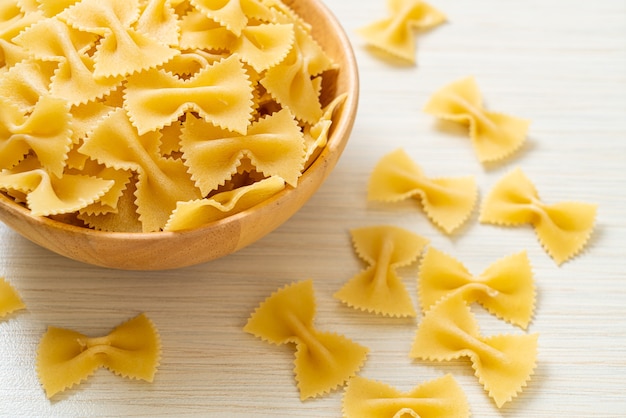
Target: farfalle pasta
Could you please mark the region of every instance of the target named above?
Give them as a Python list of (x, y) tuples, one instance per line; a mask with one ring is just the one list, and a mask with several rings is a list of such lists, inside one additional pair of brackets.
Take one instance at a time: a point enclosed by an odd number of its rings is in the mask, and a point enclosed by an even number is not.
[(514, 398), (527, 385), (536, 365), (538, 334), (500, 334), (486, 337), (480, 334), (478, 324), (469, 307), (460, 294), (443, 299), (428, 310), (419, 325), (410, 353), (412, 358), (430, 361), (448, 361), (468, 356), (479, 381), (499, 408)]
[(477, 200), (478, 190), (474, 176), (430, 178), (425, 175), (422, 170), (403, 149), (397, 149), (381, 158), (374, 168), (371, 174), (368, 186), (368, 199), (373, 201), (392, 202), (397, 202), (412, 198), (419, 200), (426, 215), (440, 228), (445, 232), (450, 234), (468, 220)]
[(94, 373), (97, 368), (104, 367), (120, 376), (152, 382), (160, 361), (161, 351), (160, 337), (152, 321), (144, 313), (118, 326), (106, 336), (90, 338), (76, 331), (50, 326), (42, 337), (38, 347), (36, 367), (40, 382), (48, 398), (71, 387), (80, 383)]
[(478, 87), (473, 77), (468, 77), (449, 84), (433, 94), (423, 110), (428, 113), (442, 119), (461, 123), (469, 126), (469, 134), (477, 156), (482, 163), (495, 162), (503, 159), (509, 156), (519, 149), (525, 141), (530, 122), (527, 120), (499, 113), (489, 111), (484, 107)]
[(368, 267), (353, 277), (339, 290), (333, 296), (351, 307), (384, 315), (404, 317), (412, 317), (416, 315), (412, 300), (396, 270), (400, 267), (405, 266), (415, 262), (428, 242), (427, 239), (402, 228), (386, 225), (381, 226), (365, 227), (351, 230), (352, 241), (357, 255), (368, 263)]
[(253, 312), (244, 328), (245, 331), (272, 344), (295, 344), (294, 374), (302, 400), (322, 395), (344, 384), (359, 371), (366, 359), (368, 349), (339, 334), (317, 330), (314, 325), (315, 305), (313, 284), (311, 280), (305, 280), (284, 287), (273, 293)]
[(447, 374), (441, 377), (423, 383), (408, 392), (402, 392), (384, 383), (357, 376), (350, 380), (344, 392), (342, 403), (343, 418), (360, 418), (364, 417), (373, 418), (466, 418), (470, 416), (469, 404), (463, 391), (452, 375)]
[(439, 301), (447, 297), (458, 294), (467, 302), (478, 302), (490, 312), (503, 319), (525, 329), (531, 320), (535, 304), (535, 289), (530, 261), (525, 251), (502, 258), (489, 265), (480, 275), (473, 276), (460, 261), (430, 246), (422, 258), (418, 279), (418, 291), (420, 304), (425, 313)]
[(597, 208), (595, 204), (571, 201), (552, 204), (546, 204), (541, 201), (534, 185), (521, 169), (517, 168), (504, 176), (497, 182), (482, 203), (479, 219), (481, 223), (486, 223), (504, 226), (516, 226), (531, 223), (542, 246), (553, 259), (559, 265), (578, 254), (584, 247), (588, 241), (594, 227)]
[[(7, 2), (0, 19), (0, 191), (30, 209), (36, 216), (50, 216), (93, 229), (136, 231), (137, 220), (141, 225), (140, 232), (162, 231), (179, 205), (190, 207), (200, 202), (219, 201), (216, 195), (227, 191), (246, 199), (220, 212), (227, 217), (270, 195), (265, 184), (258, 187), (260, 193), (252, 192), (255, 181), (276, 184), (279, 176), (287, 187), (297, 187), (300, 176), (326, 145), (334, 114), (346, 98), (344, 92), (334, 91), (338, 67), (313, 38), (310, 25), (286, 5), (274, 0), (227, 0), (218, 3), (204, 0), (39, 0), (35, 2)], [(204, 210), (180, 211), (175, 218), (200, 214)], [(199, 225), (198, 220), (186, 219), (177, 225)], [(239, 193), (235, 187), (247, 187)]]
[(389, 12), (389, 17), (372, 23), (359, 29), (358, 33), (365, 39), (368, 44), (392, 56), (411, 63), (415, 63), (415, 37), (417, 31), (424, 31), (435, 27), (445, 22), (446, 18), (444, 14), (426, 2), (419, 0), (387, 0)]
[(25, 305), (18, 293), (12, 285), (4, 279), (5, 278), (0, 277), (0, 318), (4, 317), (9, 314), (15, 311), (20, 310), (25, 308)]

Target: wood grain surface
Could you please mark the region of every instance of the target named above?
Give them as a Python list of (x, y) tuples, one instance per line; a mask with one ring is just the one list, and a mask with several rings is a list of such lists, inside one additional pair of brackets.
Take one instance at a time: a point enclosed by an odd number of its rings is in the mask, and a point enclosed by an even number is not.
[[(370, 355), (360, 374), (406, 391), (425, 381), (450, 372), (465, 391), (474, 417), (617, 417), (626, 414), (626, 99), (626, 3), (622, 0), (476, 1), (438, 0), (430, 3), (448, 15), (448, 23), (416, 37), (417, 65), (399, 66), (380, 59), (367, 48), (354, 30), (388, 14), (384, 0), (325, 0), (349, 34), (359, 62), (361, 82), (359, 110), (353, 133), (340, 162), (319, 191), (300, 211), (273, 233), (232, 255), (200, 265), (170, 271), (132, 272), (95, 267), (66, 259), (34, 245), (0, 224), (0, 274), (18, 290), (28, 308), (0, 320), (0, 416), (106, 416), (341, 417), (342, 389), (310, 401), (300, 402), (293, 375), (293, 347), (270, 345), (241, 331), (251, 311), (272, 291), (294, 281), (313, 278), (317, 302), (316, 327), (341, 333), (370, 348)], [(536, 312), (528, 331), (539, 333), (538, 368), (521, 395), (498, 410), (476, 379), (467, 360), (436, 363), (409, 360), (408, 353), (420, 318), (407, 320), (381, 317), (349, 309), (333, 298), (333, 293), (366, 265), (354, 255), (348, 229), (379, 224), (394, 224), (427, 237), (433, 246), (458, 258), (476, 274), (498, 258), (526, 249), (533, 266), (538, 293)], [(519, 166), (531, 178), (546, 204), (573, 199), (598, 204), (597, 225), (585, 252), (560, 267), (542, 250), (531, 227), (505, 228), (479, 224), (476, 211), (466, 226), (452, 236), (445, 235), (432, 225), (414, 201), (393, 205), (367, 202), (366, 187), (371, 169), (383, 154), (403, 147), (430, 176), (475, 175), (482, 196), (508, 171)], [(97, 336), (144, 311), (159, 329), (163, 346), (162, 362), (153, 383), (123, 379), (102, 368), (85, 382), (48, 401), (38, 381), (35, 369), (36, 347), (47, 326), (58, 326)], [(464, 129), (452, 124), (442, 124), (421, 110), (431, 94), (443, 85), (473, 74), (489, 109), (532, 120), (527, 143), (519, 153), (502, 164), (485, 168), (478, 162)], [(484, 334), (524, 332), (473, 307)], [(417, 264), (399, 270), (415, 302)]]

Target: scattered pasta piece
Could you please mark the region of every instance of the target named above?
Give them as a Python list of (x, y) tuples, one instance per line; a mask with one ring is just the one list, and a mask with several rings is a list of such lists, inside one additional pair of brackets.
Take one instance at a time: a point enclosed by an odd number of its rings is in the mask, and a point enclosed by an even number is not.
[(39, 378), (48, 398), (79, 383), (94, 373), (97, 368), (104, 367), (121, 376), (152, 382), (160, 360), (161, 346), (159, 334), (150, 319), (144, 313), (118, 326), (109, 334), (103, 337), (91, 338), (74, 331), (50, 326), (40, 341), (37, 356), (37, 370)]
[(446, 21), (445, 15), (427, 3), (421, 0), (387, 0), (390, 17), (377, 21), (359, 29), (358, 33), (365, 39), (367, 43), (385, 52), (410, 63), (415, 63), (415, 30), (424, 31), (438, 26)]
[(459, 294), (443, 299), (429, 310), (420, 323), (410, 353), (412, 358), (430, 361), (448, 361), (462, 357), (469, 357), (476, 375), (479, 381), (499, 408), (514, 398), (527, 383), (534, 371), (537, 353), (537, 334), (480, 336), (478, 324), (469, 307)]
[(18, 310), (25, 309), (25, 305), (17, 292), (10, 283), (5, 280), (4, 278), (0, 277), (0, 318), (1, 318), (13, 312)]
[(579, 202), (561, 202), (550, 206), (541, 202), (534, 186), (521, 169), (517, 168), (500, 179), (483, 201), (479, 220), (483, 223), (488, 223), (503, 226), (516, 226), (529, 223), (533, 225), (538, 238), (541, 244), (547, 252), (555, 261), (559, 265), (578, 254), (587, 243), (594, 227), (597, 205)]
[(488, 111), (484, 108), (479, 90), (473, 77), (468, 77), (452, 83), (444, 87), (434, 94), (426, 105), (424, 110), (428, 113), (442, 119), (461, 123), (469, 126), (469, 132), (472, 143), (480, 162), (484, 163), (499, 161), (509, 156), (519, 149), (525, 141), (528, 128), (530, 121), (498, 113)]
[(294, 373), (302, 400), (322, 395), (342, 385), (358, 372), (364, 363), (367, 355), (368, 349), (338, 334), (316, 330), (313, 324), (315, 309), (313, 284), (310, 279), (286, 286), (272, 294), (254, 311), (244, 328), (245, 331), (273, 344), (295, 343), (296, 347)]
[(420, 267), (418, 283), (418, 290), (420, 303), (424, 312), (428, 310), (440, 300), (455, 294), (462, 294), (463, 299), (470, 303), (476, 301), (482, 305), (490, 312), (503, 319), (526, 329), (532, 317), (535, 304), (535, 289), (530, 262), (525, 251), (508, 256), (493, 263), (479, 276), (472, 276), (463, 264), (450, 256), (430, 246), (424, 255)]
[(412, 161), (404, 150), (399, 149), (382, 157), (377, 164), (372, 172), (368, 186), (368, 199), (386, 202), (396, 202), (412, 198), (419, 199), (427, 216), (446, 233), (450, 234), (468, 220), (477, 200), (478, 192), (475, 180), (472, 176), (449, 178), (429, 178), (424, 175), (420, 167)]
[(345, 390), (343, 400), (343, 417), (348, 418), (404, 418), (408, 417), (419, 418), (466, 418), (470, 416), (469, 405), (462, 389), (449, 373), (439, 378), (423, 383), (412, 390), (404, 393), (384, 383), (357, 376), (350, 380)]
[(415, 262), (428, 242), (428, 240), (407, 230), (391, 226), (375, 226), (350, 230), (356, 253), (370, 265), (351, 279), (338, 291), (333, 296), (351, 307), (385, 315), (403, 317), (415, 317), (416, 313), (411, 298), (396, 271), (398, 267), (405, 266)]

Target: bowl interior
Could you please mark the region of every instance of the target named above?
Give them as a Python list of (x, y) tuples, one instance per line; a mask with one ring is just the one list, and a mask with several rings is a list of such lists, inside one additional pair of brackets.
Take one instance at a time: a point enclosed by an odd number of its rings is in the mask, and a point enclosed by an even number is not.
[(23, 236), (37, 244), (66, 257), (90, 264), (111, 268), (131, 270), (155, 270), (177, 268), (201, 263), (230, 254), (256, 241), (282, 224), (303, 206), (324, 181), (336, 164), (349, 138), (357, 109), (359, 84), (357, 66), (350, 43), (340, 24), (328, 9), (318, 0), (286, 0), (282, 1), (295, 11), (312, 26), (313, 36), (327, 53), (340, 66), (336, 78), (323, 86), (322, 102), (328, 102), (338, 94), (348, 93), (346, 100), (335, 112), (327, 143), (313, 163), (301, 175), (297, 188), (288, 187), (264, 202), (244, 211), (201, 227), (190, 230), (173, 232), (127, 233), (98, 231), (60, 222), (44, 217), (33, 217), (29, 210), (0, 192), (0, 220)]

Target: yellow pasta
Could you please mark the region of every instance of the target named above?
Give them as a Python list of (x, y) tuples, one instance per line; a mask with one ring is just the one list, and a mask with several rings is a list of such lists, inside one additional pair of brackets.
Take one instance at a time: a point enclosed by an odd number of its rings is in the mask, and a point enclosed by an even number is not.
[(4, 278), (0, 277), (0, 318), (4, 317), (9, 314), (13, 312), (18, 310), (25, 309), (25, 305), (17, 292), (13, 286), (8, 282)]
[(161, 351), (160, 337), (152, 322), (144, 313), (118, 326), (106, 336), (91, 338), (75, 331), (50, 326), (41, 339), (37, 353), (37, 372), (43, 388), (48, 398), (71, 387), (80, 383), (94, 373), (96, 369), (103, 367), (120, 376), (152, 382), (160, 361)]
[(358, 29), (358, 33), (365, 39), (367, 43), (388, 54), (410, 63), (415, 63), (415, 36), (417, 31), (424, 31), (435, 27), (445, 22), (446, 18), (444, 14), (427, 3), (421, 0), (387, 0), (390, 16)]
[(384, 225), (384, 226), (365, 227), (351, 230), (352, 239), (357, 254), (370, 265), (350, 280), (333, 296), (349, 306), (359, 309), (390, 316), (409, 317), (415, 317), (416, 313), (411, 298), (396, 271), (400, 267), (414, 263), (429, 240), (402, 228)]
[(477, 322), (461, 295), (457, 294), (443, 299), (428, 311), (420, 323), (410, 353), (411, 358), (433, 361), (448, 361), (463, 357), (469, 357), (476, 376), (499, 408), (514, 398), (526, 385), (534, 371), (537, 354), (537, 334), (510, 335), (502, 334), (485, 337), (480, 334)]
[(270, 296), (254, 311), (244, 328), (245, 331), (273, 344), (295, 344), (294, 373), (302, 400), (322, 395), (344, 384), (359, 371), (366, 359), (368, 349), (341, 335), (329, 332), (318, 331), (314, 326), (313, 322), (315, 311), (314, 291), (312, 280), (306, 280), (283, 287)]
[(469, 405), (464, 393), (452, 375), (447, 374), (439, 378), (422, 383), (408, 392), (402, 392), (384, 383), (357, 376), (350, 380), (345, 390), (342, 404), (343, 418), (405, 418), (409, 417), (418, 418), (466, 418), (470, 416)]
[(505, 226), (516, 226), (524, 224), (532, 224), (542, 246), (555, 261), (559, 265), (578, 254), (584, 247), (588, 241), (594, 227), (597, 205), (580, 202), (562, 202), (550, 205), (542, 203), (534, 186), (521, 169), (517, 168), (500, 179), (483, 201), (480, 214), (480, 222)]
[(385, 202), (396, 202), (412, 198), (418, 199), (426, 214), (435, 224), (445, 232), (450, 234), (468, 220), (475, 205), (478, 193), (476, 182), (472, 176), (463, 177), (431, 178), (426, 177), (419, 166), (415, 164), (404, 150), (399, 149), (382, 157), (375, 167), (371, 175), (368, 186), (368, 199)]
[[(247, 158), (258, 171), (268, 176), (280, 176), (289, 184), (295, 187), (305, 162), (305, 148), (303, 135), (293, 115), (287, 110), (283, 109), (252, 124), (244, 135), (223, 130), (190, 115), (185, 122), (181, 139), (181, 149), (186, 157), (185, 162), (193, 179), (204, 196), (232, 177), (242, 159)], [(221, 155), (221, 160), (212, 160), (210, 166), (206, 162), (211, 160), (211, 155)]]
[(245, 134), (252, 112), (252, 88), (242, 64), (239, 60), (232, 56), (199, 71), (191, 80), (181, 80), (176, 76), (160, 70), (151, 70), (129, 77), (126, 85), (124, 106), (129, 115), (130, 119), (140, 135), (157, 130), (175, 121), (186, 112), (196, 112), (203, 118), (222, 128)]
[(483, 163), (499, 161), (509, 156), (519, 149), (525, 141), (530, 122), (527, 120), (486, 110), (483, 104), (478, 87), (473, 77), (468, 77), (449, 84), (438, 91), (431, 97), (425, 107), (426, 112), (442, 119), (461, 123), (469, 126), (469, 132), (472, 143), (479, 160)]
[(168, 46), (131, 27), (138, 18), (139, 0), (81, 0), (59, 14), (58, 18), (74, 28), (84, 32), (96, 34), (101, 37), (93, 55), (94, 63), (93, 76), (98, 79), (109, 77), (126, 76), (161, 65), (180, 53), (178, 49)]
[[(201, 0), (34, 0), (4, 2), (0, 13), (0, 191), (30, 209), (32, 213), (91, 228), (135, 231), (139, 221), (143, 232), (162, 231), (178, 203), (199, 202), (203, 209), (190, 211), (211, 220), (219, 214), (206, 208), (220, 206), (219, 217), (235, 213), (261, 198), (271, 196), (267, 184), (281, 178), (283, 183), (295, 188), (303, 172), (326, 144), (334, 112), (344, 102), (345, 93), (331, 90), (338, 72), (334, 63), (312, 37), (311, 26), (281, 1), (227, 0), (216, 2)], [(215, 196), (227, 191), (236, 197), (237, 205), (213, 206)], [(254, 187), (251, 183), (268, 179), (264, 186)], [(183, 223), (196, 225), (200, 222), (187, 219)], [(235, 187), (247, 187), (237, 193)]]
[(113, 181), (101, 178), (79, 174), (64, 174), (60, 177), (55, 176), (43, 169), (35, 157), (28, 157), (11, 169), (0, 171), (0, 189), (25, 194), (28, 206), (34, 216), (47, 216), (75, 212), (95, 202), (107, 193), (113, 186)]
[(35, 152), (42, 167), (50, 174), (58, 177), (62, 175), (65, 164), (66, 157), (72, 143), (71, 132), (71, 117), (68, 106), (65, 101), (51, 96), (42, 96), (35, 105), (31, 113), (27, 115), (23, 114), (18, 108), (0, 99), (0, 104), (3, 108), (0, 114), (0, 170), (13, 168), (31, 151)]
[(418, 290), (420, 302), (423, 311), (427, 311), (440, 300), (459, 293), (467, 303), (476, 301), (482, 305), (490, 312), (501, 318), (519, 326), (525, 329), (531, 320), (535, 304), (535, 289), (530, 262), (525, 251), (517, 253), (493, 262), (481, 275), (473, 276), (460, 262), (448, 255), (430, 246), (423, 256), (418, 279)]
[(138, 173), (136, 198), (137, 210), (145, 232), (157, 231), (163, 228), (178, 201), (187, 201), (201, 198), (200, 192), (195, 186), (182, 160), (162, 157), (158, 152), (159, 142), (159, 132), (152, 132), (139, 136), (122, 109), (117, 109), (101, 122), (81, 147), (80, 151), (106, 166), (121, 170), (129, 170)]
[(273, 176), (259, 181), (247, 186), (243, 186), (229, 191), (218, 193), (208, 198), (185, 202), (178, 202), (177, 207), (173, 212), (164, 228), (165, 231), (176, 231), (198, 227), (243, 211), (265, 200), (284, 189), (285, 183), (283, 179), (277, 176)]
[(123, 82), (122, 76), (112, 77), (95, 77), (95, 59), (81, 52), (95, 42), (96, 37), (92, 34), (77, 30), (56, 19), (43, 19), (15, 38), (14, 42), (20, 45), (34, 57), (43, 61), (50, 60), (59, 61), (58, 67), (55, 71), (50, 84), (50, 93), (55, 97), (63, 98), (71, 105), (77, 105), (103, 98)]
[[(309, 34), (301, 26), (295, 26), (295, 41), (292, 48), (280, 65), (269, 68), (260, 82), (278, 103), (290, 109), (298, 120), (311, 124), (315, 123), (324, 115), (319, 100), (321, 85), (320, 77), (323, 72), (333, 68), (333, 63)], [(302, 56), (306, 56), (307, 60), (303, 60)]]

